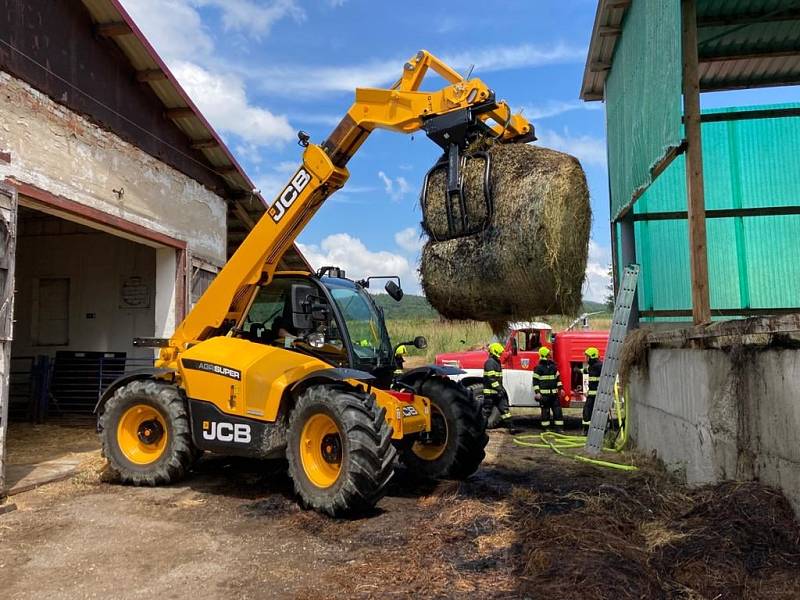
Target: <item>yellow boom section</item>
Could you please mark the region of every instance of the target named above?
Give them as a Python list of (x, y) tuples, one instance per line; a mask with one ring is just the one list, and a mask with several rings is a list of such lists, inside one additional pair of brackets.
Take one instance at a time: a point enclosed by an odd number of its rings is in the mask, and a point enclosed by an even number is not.
[[(426, 51), (420, 51), (404, 66), (401, 78), (389, 89), (356, 89), (354, 104), (323, 145), (308, 144), (304, 151), (301, 165), (177, 329), (166, 347), (161, 350), (161, 365), (173, 364), (178, 355), (190, 345), (215, 334), (225, 321), (237, 322), (248, 305), (260, 282), (271, 279), (282, 256), (325, 200), (344, 185), (350, 175), (345, 165), (373, 130), (379, 128), (410, 134), (421, 129), (426, 118), (485, 104), (495, 98), (492, 90), (479, 79), (465, 80), (454, 70)], [(500, 141), (524, 139), (532, 133), (532, 125), (519, 114), (514, 114), (505, 102), (498, 101), (479, 117)], [(450, 83), (438, 91), (420, 91), (420, 86), (430, 68)]]

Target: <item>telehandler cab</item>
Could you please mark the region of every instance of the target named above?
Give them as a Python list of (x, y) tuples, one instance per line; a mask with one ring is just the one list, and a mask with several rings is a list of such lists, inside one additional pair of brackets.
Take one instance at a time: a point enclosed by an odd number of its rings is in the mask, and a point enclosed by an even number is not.
[[(393, 380), (394, 355), (382, 314), (366, 290), (370, 279), (353, 283), (337, 268), (325, 267), (317, 273), (277, 271), (278, 261), (322, 203), (348, 180), (347, 162), (376, 127), (410, 134), (421, 129), (446, 151), (442, 167), (447, 169), (448, 201), (467, 230), (461, 181), (467, 146), (479, 136), (490, 136), (500, 143), (535, 140), (532, 125), (502, 102), (480, 79), (468, 80), (423, 50), (404, 65), (402, 78), (390, 89), (359, 89), (348, 113), (322, 145), (311, 144), (303, 131), (297, 135), (304, 149), (302, 164), (170, 339), (140, 339), (137, 344), (161, 348), (155, 367), (126, 375), (113, 383), (102, 395), (96, 409), (104, 454), (121, 481), (138, 485), (166, 484), (181, 478), (203, 451), (258, 457), (286, 457), (296, 492), (304, 505), (334, 515), (370, 508), (381, 498), (392, 475), (396, 455), (415, 472), (424, 476), (463, 478), (474, 472), (482, 461), (487, 438), (480, 408), (465, 388), (447, 377), (454, 370), (435, 366), (414, 369)], [(437, 91), (418, 91), (429, 67), (450, 84)], [(385, 289), (396, 299), (403, 293), (392, 280)], [(422, 347), (426, 342), (419, 338), (407, 343)]]

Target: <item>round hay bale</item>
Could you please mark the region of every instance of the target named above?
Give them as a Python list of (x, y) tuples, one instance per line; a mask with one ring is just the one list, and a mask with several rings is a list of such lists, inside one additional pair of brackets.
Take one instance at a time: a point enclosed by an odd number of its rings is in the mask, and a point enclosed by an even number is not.
[(443, 173), (434, 172), (429, 179), (427, 201), (423, 203), (423, 229), (430, 236), (423, 249), (420, 268), (423, 289), (429, 302), (446, 318), (498, 322), (554, 313), (573, 314), (579, 309), (587, 259), (591, 212), (585, 174), (577, 159), (567, 154), (527, 144), (494, 145), (489, 150), (491, 160), (490, 179), (493, 201), (492, 215), (484, 212), (482, 172), (484, 161), (468, 162), (464, 175), (464, 190), (466, 210), (470, 225), (484, 224), (478, 233), (450, 239), (445, 200), (446, 181)]

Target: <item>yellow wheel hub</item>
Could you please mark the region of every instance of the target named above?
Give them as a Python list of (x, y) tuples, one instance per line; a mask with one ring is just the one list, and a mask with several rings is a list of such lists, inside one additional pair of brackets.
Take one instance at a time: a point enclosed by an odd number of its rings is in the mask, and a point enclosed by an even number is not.
[(412, 447), (414, 454), (422, 460), (431, 461), (435, 460), (442, 456), (446, 449), (449, 434), (447, 422), (441, 410), (432, 402), (431, 405), (431, 431), (427, 440), (415, 442)]
[(320, 488), (327, 488), (333, 485), (337, 480), (341, 471), (342, 455), (342, 443), (339, 429), (335, 421), (325, 413), (318, 413), (311, 416), (304, 425), (301, 435), (300, 444), (300, 455), (304, 471), (309, 480), (316, 486)]
[(117, 430), (117, 441), (122, 454), (131, 462), (138, 465), (148, 465), (158, 460), (164, 452), (168, 441), (168, 434), (165, 420), (160, 412), (154, 407), (144, 404), (137, 404), (126, 410), (120, 419)]

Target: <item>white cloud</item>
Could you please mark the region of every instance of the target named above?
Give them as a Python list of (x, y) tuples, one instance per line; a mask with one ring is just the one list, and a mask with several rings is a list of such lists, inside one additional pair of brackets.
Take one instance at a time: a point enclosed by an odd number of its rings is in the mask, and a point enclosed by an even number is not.
[(546, 45), (537, 46), (532, 44), (524, 44), (513, 46), (496, 46), (476, 49), (454, 54), (446, 54), (442, 57), (445, 62), (455, 69), (460, 70), (475, 64), (475, 73), (524, 68), (584, 61), (586, 54), (586, 47), (568, 45), (563, 43), (558, 43), (552, 46)]
[(161, 56), (166, 60), (175, 76), (204, 115), (217, 130), (238, 136), (243, 143), (236, 148), (258, 163), (257, 151), (259, 146), (279, 144), (294, 138), (295, 130), (284, 115), (276, 115), (267, 109), (251, 103), (247, 96), (245, 84), (241, 78), (229, 72), (219, 72), (208, 66), (215, 61), (214, 43), (202, 21), (197, 6), (214, 6), (221, 11), (225, 28), (243, 29), (252, 34), (267, 33), (272, 24), (283, 17), (302, 18), (293, 0), (277, 0), (267, 3), (257, 3), (245, 0), (123, 0), (125, 7)]
[(256, 145), (271, 145), (283, 143), (294, 138), (295, 132), (285, 115), (276, 115), (264, 108), (252, 105), (248, 100), (243, 82), (233, 75), (213, 73), (193, 63), (180, 61), (173, 66), (174, 74), (210, 122), (220, 130), (235, 134), (248, 143)]
[(201, 16), (187, 0), (174, 0), (167, 2), (163, 0), (122, 0), (124, 7), (161, 56), (168, 61), (192, 56), (196, 60), (213, 54), (214, 44), (202, 21)]
[(536, 134), (538, 138), (536, 144), (568, 153), (578, 158), (584, 166), (588, 165), (605, 167), (607, 163), (606, 146), (603, 139), (587, 135), (572, 135), (566, 127), (562, 133), (554, 130), (544, 129), (537, 129)]
[(275, 23), (287, 17), (292, 19), (296, 22), (302, 22), (306, 17), (306, 13), (295, 0), (274, 0), (270, 2), (263, 0), (256, 2), (248, 0), (189, 0), (194, 6), (210, 6), (219, 10), (222, 15), (222, 26), (229, 31), (241, 31), (253, 37), (258, 37), (268, 34)]
[(373, 275), (398, 275), (406, 292), (416, 294), (420, 293), (418, 274), (415, 267), (408, 259), (401, 255), (386, 251), (370, 251), (361, 240), (346, 233), (337, 233), (324, 238), (319, 245), (298, 243), (299, 249), (314, 268), (329, 265), (339, 266), (345, 270), (350, 278), (357, 279)]
[(395, 233), (394, 238), (397, 245), (403, 249), (410, 253), (418, 253), (422, 248), (425, 242), (421, 239), (420, 232), (414, 227), (409, 227)]
[(390, 197), (392, 201), (399, 201), (404, 198), (405, 195), (411, 191), (411, 187), (405, 178), (401, 176), (395, 178), (391, 178), (386, 175), (384, 171), (379, 171), (378, 176), (384, 184), (384, 189), (386, 193)]
[(608, 287), (611, 281), (608, 272), (609, 266), (611, 262), (611, 252), (609, 247), (599, 245), (594, 240), (590, 240), (586, 272), (586, 278), (583, 287), (583, 295), (584, 299), (598, 302), (604, 302), (609, 293)]
[[(331, 92), (351, 92), (358, 87), (383, 87), (397, 80), (401, 73), (402, 65), (408, 60), (408, 56), (399, 56), (389, 60), (374, 60), (361, 64), (337, 66), (311, 66), (295, 65), (251, 70), (250, 75), (258, 77), (264, 90), (284, 95), (303, 94), (321, 94)], [(559, 43), (551, 46), (526, 44), (511, 46), (493, 46), (457, 53), (442, 55), (442, 59), (455, 69), (462, 71), (474, 64), (476, 74), (520, 68), (527, 68), (555, 64), (583, 62), (586, 48)]]
[(601, 110), (603, 106), (599, 103), (591, 103), (583, 102), (578, 100), (572, 101), (551, 100), (540, 104), (530, 104), (522, 106), (522, 111), (527, 118), (533, 120), (540, 120), (558, 116), (567, 112), (578, 110)]

